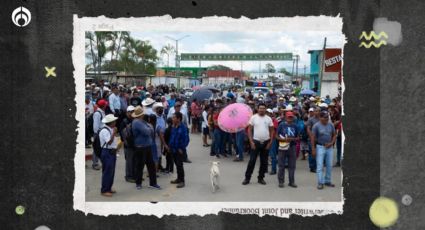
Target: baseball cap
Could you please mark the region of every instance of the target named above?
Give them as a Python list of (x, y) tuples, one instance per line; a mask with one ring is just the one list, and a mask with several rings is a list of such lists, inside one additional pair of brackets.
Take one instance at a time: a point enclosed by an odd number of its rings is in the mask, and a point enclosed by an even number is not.
[(107, 106), (108, 102), (105, 100), (102, 99), (98, 101), (97, 104), (100, 108), (101, 107)]
[(309, 111), (310, 112), (314, 112), (316, 110), (313, 108), (309, 108), (308, 112)]
[(328, 115), (328, 112), (327, 111), (324, 111), (320, 112), (320, 117), (326, 117), (327, 119)]
[(269, 108), (266, 110), (268, 113), (273, 113), (273, 110)]
[(135, 110), (135, 107), (131, 105), (127, 107), (127, 112), (131, 112)]

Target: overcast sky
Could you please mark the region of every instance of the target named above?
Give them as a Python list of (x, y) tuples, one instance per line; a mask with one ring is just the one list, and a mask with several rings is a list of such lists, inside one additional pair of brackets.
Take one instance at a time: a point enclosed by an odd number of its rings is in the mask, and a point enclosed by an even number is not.
[[(218, 53), (222, 52), (231, 53), (276, 53), (280, 52), (284, 53), (291, 52), (300, 56), (299, 66), (299, 72), (303, 73), (303, 69), (305, 64), (308, 74), (310, 67), (310, 56), (307, 52), (310, 50), (322, 49), (325, 36), (327, 39), (327, 48), (343, 48), (345, 38), (342, 32), (330, 31), (308, 31), (280, 32), (272, 31), (250, 32), (230, 32), (226, 31), (208, 32), (178, 32), (172, 31), (168, 32), (160, 31), (148, 31), (146, 32), (129, 32), (132, 36), (141, 40), (149, 40), (156, 50), (160, 51), (163, 46), (167, 44), (171, 44), (175, 47), (175, 41), (171, 40), (166, 37), (180, 38), (186, 35), (190, 35), (179, 42), (179, 53)], [(263, 70), (266, 63), (271, 63), (278, 69), (283, 67), (290, 71), (292, 70), (292, 61), (260, 61), (245, 61), (242, 65), (243, 70), (250, 71), (259, 71), (260, 63)], [(225, 65), (237, 70), (241, 70), (241, 62), (237, 61), (202, 61), (202, 67), (218, 64)], [(198, 67), (200, 62), (181, 61), (181, 67)], [(165, 66), (167, 62), (167, 57), (163, 55), (162, 62), (158, 66)], [(174, 67), (174, 55), (170, 55), (170, 66)]]

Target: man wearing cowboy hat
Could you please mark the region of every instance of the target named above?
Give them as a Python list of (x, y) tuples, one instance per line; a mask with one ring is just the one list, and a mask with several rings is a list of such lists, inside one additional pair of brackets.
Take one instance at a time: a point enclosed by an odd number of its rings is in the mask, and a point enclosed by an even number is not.
[(106, 125), (100, 130), (99, 136), (100, 143), (101, 149), (101, 156), (100, 156), (102, 164), (102, 176), (101, 191), (101, 195), (111, 197), (115, 192), (112, 188), (113, 183), (114, 179), (116, 160), (116, 156), (117, 142), (115, 138), (116, 130), (115, 125), (118, 118), (111, 114), (105, 116), (102, 120), (102, 123)]
[(135, 145), (134, 154), (135, 158), (136, 189), (138, 190), (142, 189), (142, 184), (143, 170), (145, 163), (147, 166), (149, 175), (150, 187), (158, 189), (162, 189), (157, 183), (156, 172), (152, 154), (152, 146), (154, 143), (153, 137), (154, 131), (153, 127), (147, 122), (143, 118), (144, 112), (142, 107), (137, 106), (134, 111), (132, 115), (134, 119), (132, 123), (132, 130), (134, 138), (134, 147)]
[(143, 106), (144, 114), (149, 115), (153, 114), (153, 112), (152, 107), (155, 102), (152, 98), (149, 97), (144, 100), (143, 100), (142, 104)]

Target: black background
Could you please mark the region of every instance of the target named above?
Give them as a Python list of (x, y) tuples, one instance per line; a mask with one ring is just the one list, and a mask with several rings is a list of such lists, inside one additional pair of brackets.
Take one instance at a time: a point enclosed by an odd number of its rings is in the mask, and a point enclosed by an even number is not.
[[(0, 188), (1, 202), (0, 229), (33, 229), (43, 224), (52, 229), (255, 229), (375, 229), (369, 218), (369, 206), (380, 194), (380, 123), (381, 65), (385, 65), (387, 85), (397, 85), (399, 80), (389, 68), (397, 68), (397, 55), (388, 62), (381, 60), (380, 49), (390, 56), (393, 49), (399, 55), (408, 56), (409, 52), (402, 52), (400, 47), (359, 48), (359, 37), (362, 31), (371, 32), (374, 18), (384, 17), (401, 22), (404, 35), (403, 50), (416, 50), (413, 44), (421, 44), (418, 48), (424, 49), (423, 42), (415, 39), (416, 43), (409, 45), (409, 40), (416, 32), (408, 29), (413, 26), (420, 31), (419, 17), (424, 11), (422, 1), (403, 1), (403, 6), (396, 1), (347, 1), (327, 0), (303, 1), (271, 0), (229, 1), (225, 0), (211, 1), (169, 0), (121, 1), (72, 1), (34, 0), (22, 1), (2, 0), (0, 27), (0, 64), (1, 68), (0, 87), (1, 129)], [(344, 64), (343, 72), (346, 89), (344, 96), (345, 117), (343, 118), (346, 141), (344, 153), (343, 181), (345, 202), (343, 215), (330, 215), (322, 217), (307, 217), (293, 216), (289, 219), (268, 216), (261, 218), (251, 215), (235, 215), (227, 214), (183, 217), (167, 216), (161, 218), (137, 215), (100, 217), (73, 210), (74, 168), (74, 156), (76, 151), (77, 123), (75, 116), (75, 87), (71, 54), (73, 42), (73, 14), (90, 17), (104, 15), (112, 18), (154, 16), (169, 14), (173, 17), (229, 16), (236, 18), (243, 16), (251, 18), (265, 17), (322, 15), (343, 17), (343, 32), (348, 39), (344, 49)], [(12, 23), (10, 15), (19, 5), (31, 10), (32, 20), (28, 26), (20, 28)], [(55, 66), (57, 78), (45, 78), (44, 66)], [(409, 220), (402, 212), (399, 221), (394, 228), (404, 229), (402, 223)], [(19, 216), (14, 212), (17, 205), (26, 206), (25, 215)], [(398, 192), (389, 192), (400, 205)], [(423, 207), (413, 206), (418, 212), (423, 214)], [(409, 194), (418, 194), (417, 185)], [(399, 189), (390, 185), (385, 191)], [(411, 224), (416, 230), (422, 223)], [(423, 99), (414, 102), (423, 104)], [(264, 197), (268, 194), (257, 194)]]

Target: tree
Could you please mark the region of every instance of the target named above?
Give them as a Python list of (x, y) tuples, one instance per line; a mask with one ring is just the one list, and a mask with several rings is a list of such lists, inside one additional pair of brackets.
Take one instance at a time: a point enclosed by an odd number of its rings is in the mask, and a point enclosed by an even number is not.
[(284, 75), (292, 76), (292, 74), (285, 69), (287, 68), (281, 68), (279, 72), (286, 74)]
[[(102, 69), (112, 71), (122, 71), (130, 73), (143, 73), (154, 74), (156, 71), (156, 63), (158, 59), (157, 54), (157, 50), (153, 48), (149, 41), (144, 41), (132, 38), (128, 32), (86, 32), (86, 57), (91, 59), (91, 63), (87, 64), (92, 65), (95, 71), (100, 74)], [(105, 57), (108, 53), (108, 58), (110, 53), (110, 57), (107, 61)]]
[(98, 73), (101, 74), (102, 60), (104, 58), (107, 51), (106, 44), (107, 37), (105, 32), (93, 32), (95, 33), (97, 52), (97, 67)]
[(86, 40), (88, 40), (89, 44), (86, 48), (90, 47), (90, 52), (86, 52), (86, 57), (90, 57), (92, 60), (92, 64), (95, 71), (97, 68), (97, 55), (95, 55), (94, 49), (94, 45), (93, 45), (95, 38), (93, 37), (95, 37), (94, 33), (90, 32), (86, 32), (85, 35)]
[(174, 46), (170, 45), (172, 44), (167, 44), (166, 46), (162, 47), (161, 52), (160, 50), (161, 55), (167, 55), (167, 67), (169, 67), (169, 59), (170, 53), (171, 55), (174, 51), (175, 53), (175, 49)]
[(208, 69), (209, 70), (231, 70), (231, 68), (223, 65), (211, 65), (213, 66), (209, 66)]
[(271, 63), (267, 63), (265, 66), (265, 68), (264, 72), (270, 73), (274, 73), (276, 72), (275, 68)]

